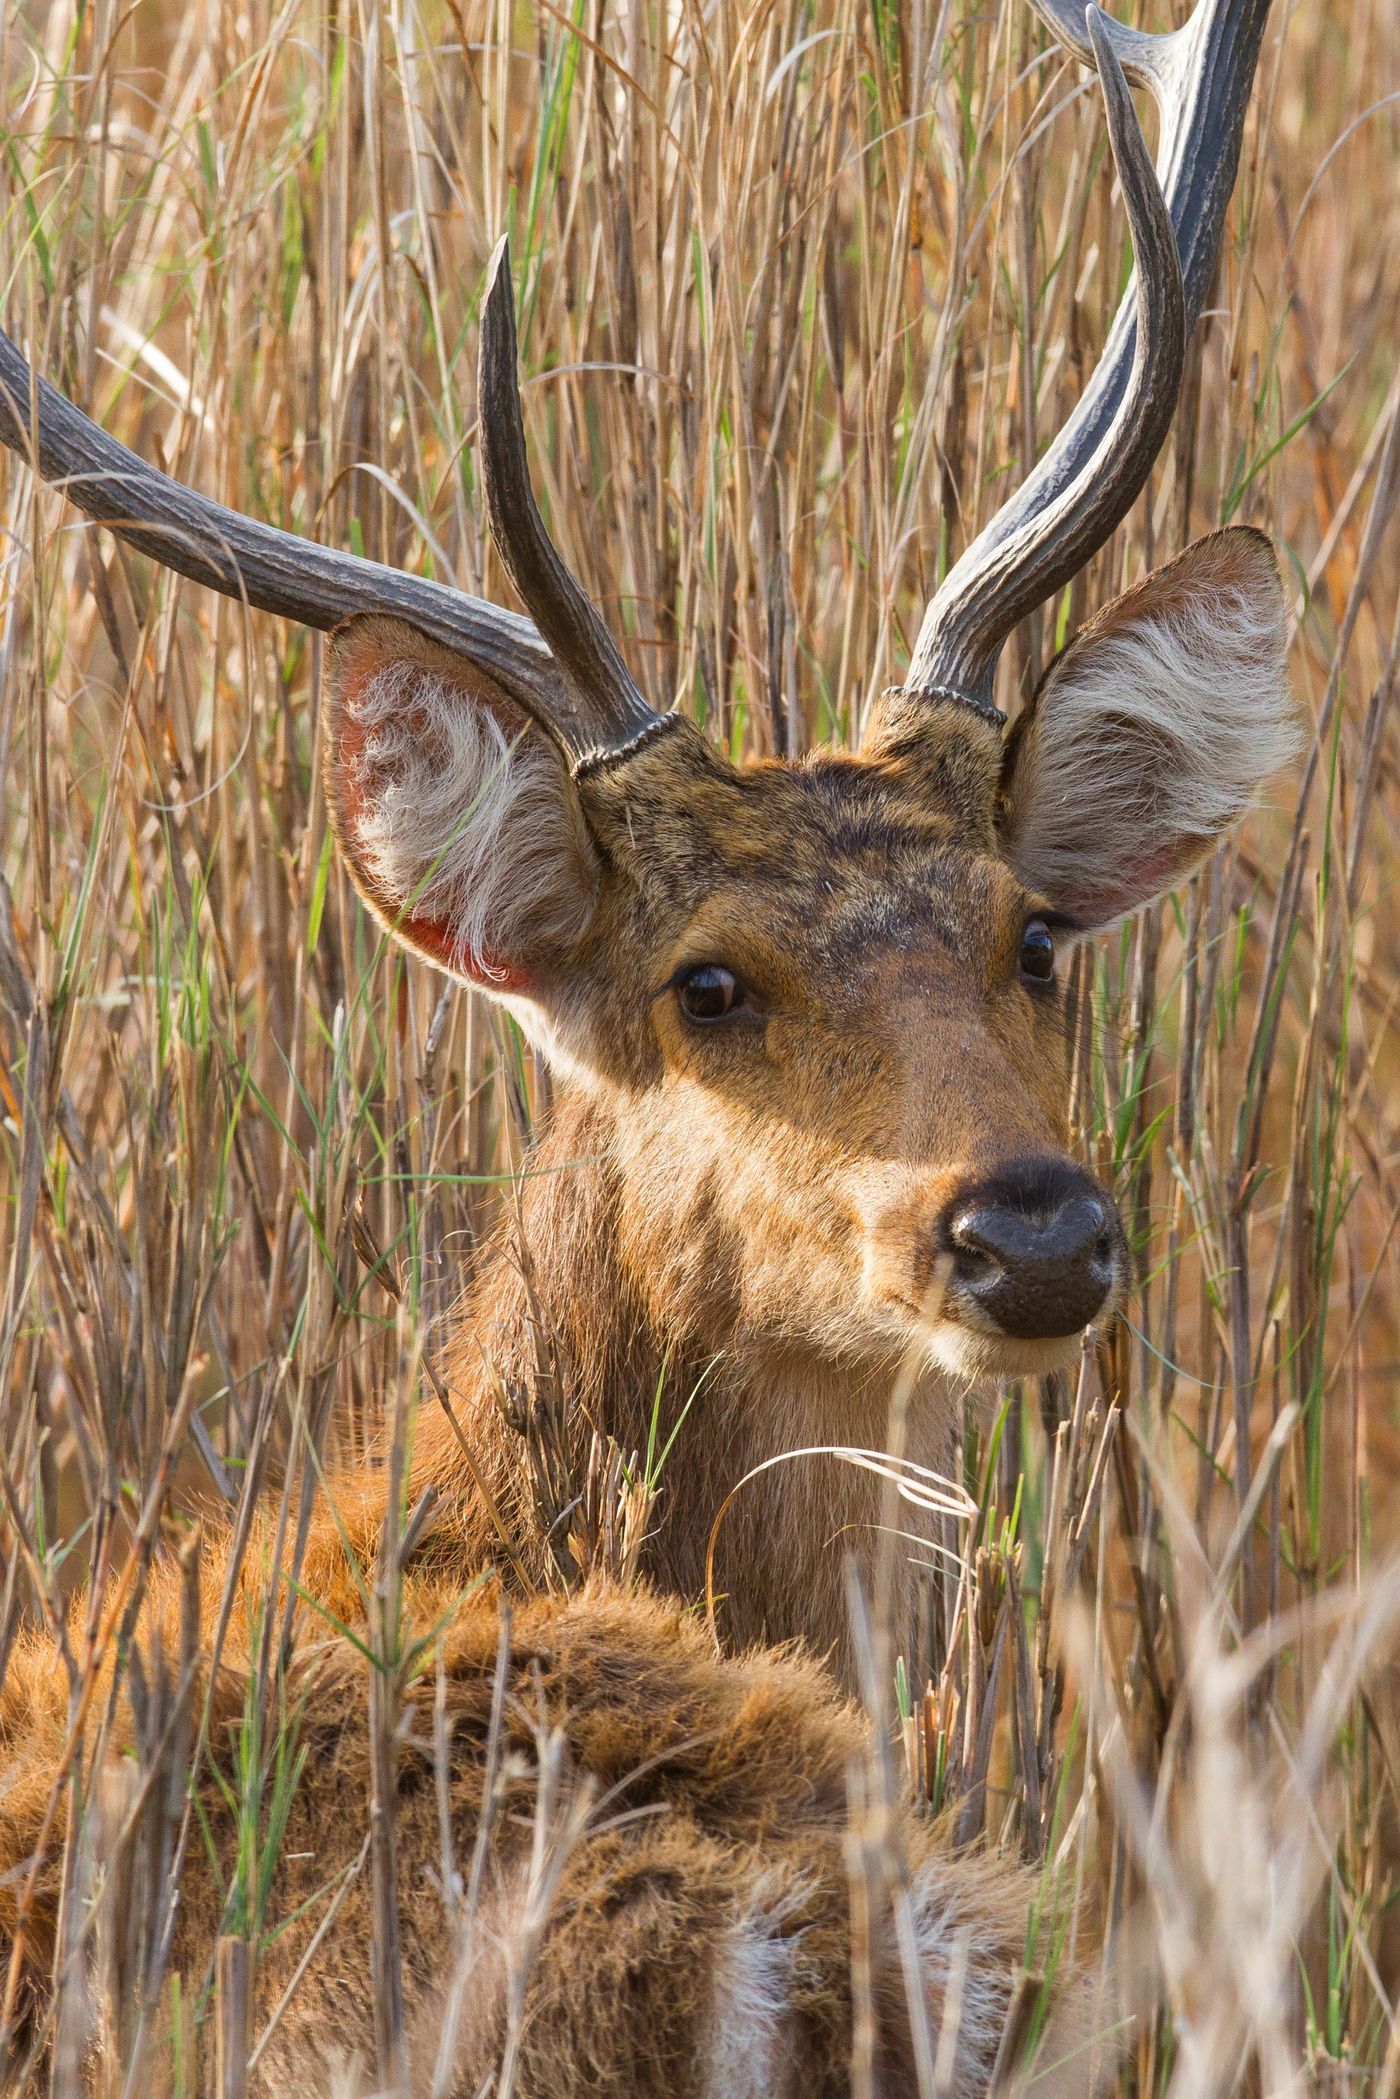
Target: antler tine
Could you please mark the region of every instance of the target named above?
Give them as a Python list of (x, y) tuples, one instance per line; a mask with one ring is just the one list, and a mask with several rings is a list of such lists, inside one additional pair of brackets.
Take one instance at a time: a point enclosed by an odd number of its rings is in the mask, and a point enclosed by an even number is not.
[[(1183, 346), (1204, 305), (1238, 161), (1244, 120), (1270, 0), (1201, 0), (1185, 26), (1166, 35), (1150, 35), (1127, 28), (1084, 0), (1030, 0), (1040, 16), (1069, 51), (1098, 68), (1134, 245), (1138, 281), (1124, 295), (1099, 364), (1072, 415), (1038, 464), (950, 572), (925, 614), (904, 690), (960, 700), (999, 720), (992, 689), (1001, 645), (1017, 622), (1071, 579), (1114, 530), (1139, 494), (1171, 423), (1183, 365), (1166, 357), (1163, 337), (1176, 326), (1161, 300), (1180, 306)], [(1161, 138), (1155, 177), (1126, 90), (1124, 75), (1151, 90), (1161, 113)], [(1153, 253), (1164, 217), (1174, 238), (1170, 270)]]
[[(1186, 296), (1188, 332), (1194, 327), (1210, 285), (1224, 215), (1233, 189), (1244, 122), (1271, 0), (1201, 0), (1179, 30), (1151, 35), (1100, 14), (1101, 29), (1130, 81), (1151, 91), (1162, 118), (1157, 169), (1173, 220)], [(1084, 0), (1030, 0), (1030, 4), (1063, 46), (1084, 63), (1095, 63)], [(1125, 302), (1118, 321), (1131, 325)]]
[(234, 512), (162, 474), (100, 428), (48, 382), (36, 377), (12, 340), (0, 331), (0, 442), (30, 462), (42, 478), (60, 487), (76, 507), (170, 569), (232, 598), (324, 631), (358, 612), (396, 613), (475, 664), (566, 746), (571, 724), (570, 698), (543, 641), (528, 620), (462, 592), (300, 538)]
[(502, 236), (491, 257), (481, 318), (479, 384), (484, 490), (490, 529), (507, 571), (555, 657), (577, 692), (579, 717), (587, 724), (588, 740), (573, 752), (575, 773), (634, 750), (677, 718), (654, 711), (635, 687), (614, 638), (547, 536), (531, 487), (517, 377), (517, 345), (508, 240)]
[[(626, 689), (627, 712), (613, 708), (613, 688), (604, 672), (592, 688), (580, 672), (575, 635), (561, 633), (559, 662), (531, 621), (458, 590), (310, 542), (234, 512), (164, 475), (103, 431), (52, 385), (34, 375), (14, 341), (0, 331), (0, 442), (26, 459), (81, 510), (172, 570), (249, 605), (326, 631), (355, 613), (395, 614), (461, 655), (492, 679), (552, 736), (571, 762), (588, 764), (631, 745), (668, 717), (654, 715), (631, 686), (616, 649), (584, 600), (585, 611)], [(501, 484), (498, 412), (484, 415), (498, 490)], [(523, 588), (523, 595), (546, 611), (558, 600)], [(549, 549), (568, 590), (583, 597)], [(497, 502), (491, 520), (499, 539), (502, 529)], [(488, 501), (493, 466), (487, 459)]]

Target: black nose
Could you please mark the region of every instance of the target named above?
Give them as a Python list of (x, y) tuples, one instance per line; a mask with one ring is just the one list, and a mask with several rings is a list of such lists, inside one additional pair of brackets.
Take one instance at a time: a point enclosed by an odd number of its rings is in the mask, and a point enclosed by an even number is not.
[(953, 1257), (953, 1297), (971, 1301), (1007, 1335), (1021, 1339), (1058, 1339), (1084, 1329), (1099, 1313), (1126, 1266), (1126, 1248), (1121, 1224), (1111, 1198), (1083, 1171), (1066, 1160), (1033, 1158), (1013, 1163), (984, 1182), (959, 1192), (945, 1215), (942, 1234)]

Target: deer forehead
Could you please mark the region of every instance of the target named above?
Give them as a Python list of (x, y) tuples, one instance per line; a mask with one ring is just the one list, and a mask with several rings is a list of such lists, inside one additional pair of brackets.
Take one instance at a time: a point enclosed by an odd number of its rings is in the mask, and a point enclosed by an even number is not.
[(1026, 910), (1025, 892), (1003, 865), (913, 835), (892, 831), (859, 843), (827, 839), (805, 842), (786, 856), (788, 864), (741, 870), (713, 868), (704, 882), (676, 889), (655, 958), (658, 981), (667, 982), (686, 967), (707, 962), (725, 964), (777, 1002), (814, 1010), (873, 1006), (887, 1014), (910, 998), (919, 1003), (949, 995), (954, 986), (987, 992), (1008, 972)]
[(1032, 899), (993, 848), (984, 785), (967, 804), (939, 789), (927, 769), (834, 753), (794, 765), (770, 762), (735, 770), (703, 745), (695, 752), (693, 733), (673, 735), (625, 800), (605, 787), (588, 811), (635, 903), (641, 935), (652, 942), (660, 981), (685, 964), (708, 960), (767, 966), (782, 975), (815, 967), (849, 988), (877, 976), (892, 991), (902, 961), (963, 962), (983, 971), (1004, 965)]

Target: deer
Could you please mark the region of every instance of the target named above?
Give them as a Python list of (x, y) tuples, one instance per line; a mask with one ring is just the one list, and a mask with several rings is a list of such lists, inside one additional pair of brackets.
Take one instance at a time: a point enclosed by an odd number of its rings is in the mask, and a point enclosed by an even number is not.
[[(328, 804), (339, 851), (363, 902), (392, 938), (512, 1013), (560, 1086), (517, 1206), (472, 1288), (404, 1480), (367, 1468), (330, 1474), (304, 1550), (285, 1670), (312, 1753), (292, 1796), (275, 1900), (287, 1929), (259, 1943), (243, 1976), (254, 2091), (354, 2089), (722, 2099), (1000, 2090), (1031, 1893), (1024, 1870), (958, 1849), (907, 1800), (887, 1810), (898, 1881), (870, 1919), (856, 1979), (847, 1777), (869, 1736), (849, 1607), (889, 1531), (876, 1474), (798, 1452), (882, 1450), (898, 1390), (907, 1464), (937, 1474), (970, 1395), (1065, 1368), (1132, 1287), (1128, 1241), (1112, 1195), (1070, 1149), (1064, 955), (1186, 879), (1297, 748), (1278, 560), (1262, 533), (1236, 526), (1203, 537), (1095, 612), (1058, 653), (1010, 728), (994, 694), (1003, 643), (1104, 546), (1142, 491), (1169, 429), (1230, 199), (1269, 0), (1201, 0), (1182, 29), (1133, 32), (1081, 0), (1032, 0), (1059, 45), (1096, 75), (1137, 269), (1074, 414), (930, 600), (905, 674), (870, 709), (857, 747), (736, 765), (683, 713), (653, 707), (539, 517), (526, 460), (508, 246), (493, 254), (480, 319), (480, 445), (489, 527), (528, 617), (244, 518), (163, 476), (89, 422), (0, 335), (0, 438), (88, 515), (188, 579), (330, 635), (323, 729)], [(73, 1721), (51, 1634), (34, 1630), (12, 1652), (0, 1696), (0, 2042), (12, 2077), (55, 2050), (54, 1975), (85, 2009), (76, 2055), (90, 2075), (123, 2020), (52, 1864)], [(661, 1377), (695, 1398), (630, 1584), (583, 1566), (561, 1590), (559, 1512), (541, 1508), (518, 1423), (552, 1379), (577, 1474), (598, 1436), (638, 1449)], [(232, 1834), (207, 1766), (242, 1711), (254, 1659), (235, 1612), (206, 1651), (229, 1539), (209, 1520), (200, 1550), (75, 1607), (126, 1625), (149, 1684), (183, 1652), (185, 1713), (205, 1707), (193, 1777), (217, 1841)], [(393, 1553), (407, 1621), (438, 1625), (436, 1672), (404, 1673), (389, 1753), (376, 1749), (352, 1546), (367, 1566)], [(214, 1877), (191, 1852), (159, 1963), (135, 1979), (153, 2008), (164, 1971), (208, 1978), (230, 1931)], [(1035, 2091), (1091, 2091), (1095, 1992), (1071, 1971), (1045, 2006)], [(86, 1805), (98, 1863), (136, 1814), (118, 1720)], [(437, 1870), (444, 1830), (474, 1869), (469, 1919)], [(357, 1875), (364, 1805), (393, 1797), (392, 1836)], [(890, 1577), (893, 1618), (913, 1607), (919, 1551), (901, 1542)], [(389, 1935), (402, 1999), (388, 2019), (368, 1980)], [(1130, 92), (1148, 88), (1162, 115), (1155, 167)]]

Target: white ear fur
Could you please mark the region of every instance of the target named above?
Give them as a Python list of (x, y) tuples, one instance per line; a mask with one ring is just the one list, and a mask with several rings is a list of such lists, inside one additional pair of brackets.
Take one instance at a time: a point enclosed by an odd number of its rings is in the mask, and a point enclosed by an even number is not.
[(1262, 533), (1235, 527), (1204, 538), (1110, 605), (1084, 627), (1050, 668), (1011, 746), (1004, 788), (1004, 849), (1018, 876), (1083, 930), (1105, 925), (1177, 883), (1246, 811), (1264, 780), (1298, 753), (1301, 733), (1286, 681), (1284, 600), (1273, 549)]
[(596, 894), (596, 863), (573, 788), (556, 751), (478, 674), (397, 621), (367, 618), (339, 632), (334, 643), (328, 765), (339, 842), (364, 894), (385, 922), (438, 963), (500, 992), (522, 987), (537, 959), (564, 953), (585, 930)]

